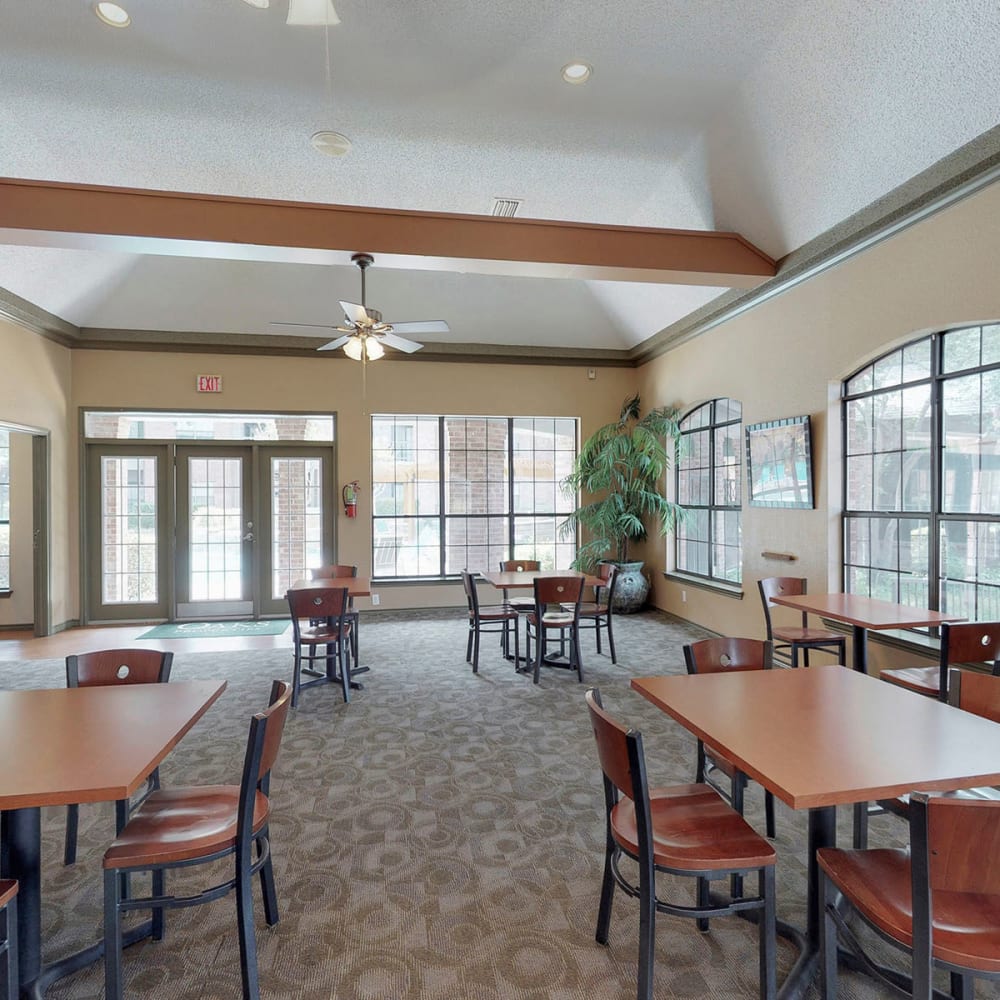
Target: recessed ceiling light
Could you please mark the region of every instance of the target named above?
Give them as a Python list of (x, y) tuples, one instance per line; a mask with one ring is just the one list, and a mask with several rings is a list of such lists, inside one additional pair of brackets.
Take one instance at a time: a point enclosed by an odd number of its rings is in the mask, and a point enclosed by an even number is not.
[(102, 22), (109, 26), (117, 28), (123, 28), (127, 27), (131, 24), (131, 20), (130, 16), (126, 10), (118, 4), (110, 2), (97, 2), (94, 8), (95, 13)]
[(563, 80), (568, 83), (575, 84), (583, 84), (589, 80), (593, 72), (592, 67), (587, 64), (580, 62), (571, 62), (562, 68), (561, 73)]
[(311, 142), (316, 150), (328, 156), (337, 157), (345, 156), (350, 152), (352, 145), (350, 139), (340, 133), (333, 131), (319, 131), (312, 135)]

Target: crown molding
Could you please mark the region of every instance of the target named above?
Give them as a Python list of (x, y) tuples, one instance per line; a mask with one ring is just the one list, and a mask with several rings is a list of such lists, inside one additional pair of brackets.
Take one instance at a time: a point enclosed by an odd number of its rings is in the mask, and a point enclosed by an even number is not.
[(0, 317), (11, 321), (44, 338), (66, 347), (73, 347), (80, 338), (80, 329), (72, 324), (5, 289), (0, 288)]

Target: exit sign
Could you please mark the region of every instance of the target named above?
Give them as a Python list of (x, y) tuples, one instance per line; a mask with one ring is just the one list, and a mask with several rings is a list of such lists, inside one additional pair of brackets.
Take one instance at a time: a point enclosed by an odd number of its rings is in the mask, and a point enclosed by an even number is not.
[(222, 393), (222, 377), (218, 375), (197, 375), (197, 381), (196, 388), (198, 392), (218, 393)]

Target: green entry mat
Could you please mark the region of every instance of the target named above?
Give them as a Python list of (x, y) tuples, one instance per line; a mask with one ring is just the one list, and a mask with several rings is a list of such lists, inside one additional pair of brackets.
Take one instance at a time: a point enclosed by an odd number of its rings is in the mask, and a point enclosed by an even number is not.
[(171, 623), (158, 625), (135, 637), (139, 639), (194, 638), (223, 638), (247, 636), (265, 636), (282, 634), (289, 626), (290, 620), (250, 621), (230, 621)]

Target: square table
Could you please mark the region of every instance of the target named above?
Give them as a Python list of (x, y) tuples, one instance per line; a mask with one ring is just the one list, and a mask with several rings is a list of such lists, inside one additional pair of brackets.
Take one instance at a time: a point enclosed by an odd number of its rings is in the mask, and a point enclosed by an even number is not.
[(98, 959), (103, 952), (103, 942), (44, 971), (41, 966), (41, 836), (40, 807), (128, 799), (226, 689), (226, 681), (197, 681), (162, 684), (130, 684), (114, 686), (0, 691), (0, 809), (2, 813), (2, 875), (19, 880), (18, 915), (18, 949), (21, 992), (40, 997), (49, 983)]
[(863, 673), (867, 671), (867, 630), (927, 627), (937, 626), (943, 623), (965, 620), (964, 616), (945, 614), (859, 595), (842, 593), (772, 596), (771, 602), (851, 625), (853, 630), (853, 669)]
[[(520, 570), (522, 571), (498, 571), (482, 572), (481, 577), (498, 590), (503, 590), (505, 594), (508, 589), (533, 589), (535, 578), (562, 577), (584, 577), (584, 587), (607, 587), (607, 581), (602, 578), (574, 570), (548, 571)], [(564, 665), (562, 656), (556, 658), (547, 658), (546, 662)], [(508, 650), (504, 651), (508, 659), (513, 659)]]
[(1000, 725), (836, 664), (797, 669), (635, 678), (630, 686), (700, 738), (722, 749), (738, 768), (792, 808), (808, 810), (808, 924), (802, 953), (780, 992), (781, 997), (801, 997), (807, 989), (818, 957), (819, 936), (817, 848), (836, 844), (836, 806), (892, 797), (914, 790), (941, 791), (973, 786), (1000, 784)]

